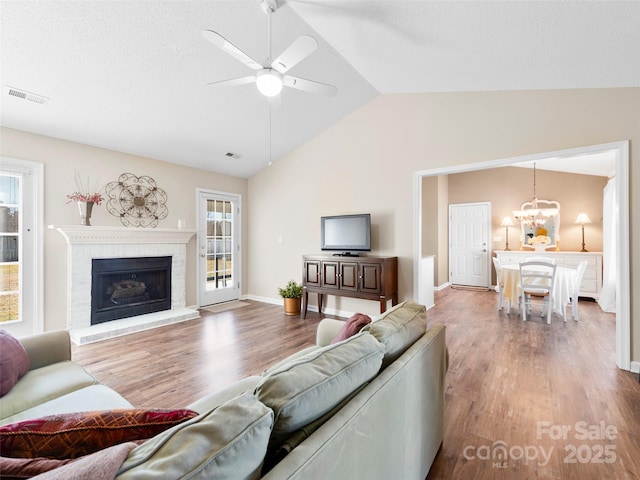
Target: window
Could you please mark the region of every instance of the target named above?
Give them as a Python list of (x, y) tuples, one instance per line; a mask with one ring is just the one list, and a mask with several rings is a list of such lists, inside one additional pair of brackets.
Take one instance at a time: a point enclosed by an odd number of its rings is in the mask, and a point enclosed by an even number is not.
[(0, 327), (17, 336), (29, 335), (43, 330), (42, 306), (43, 298), (42, 251), (43, 199), (43, 164), (2, 157), (0, 165)]

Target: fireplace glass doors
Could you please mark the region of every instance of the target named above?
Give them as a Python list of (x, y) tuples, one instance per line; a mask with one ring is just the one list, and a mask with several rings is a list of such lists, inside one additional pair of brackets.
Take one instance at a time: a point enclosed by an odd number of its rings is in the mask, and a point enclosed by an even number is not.
[(92, 259), (91, 320), (92, 325), (109, 321), (171, 309), (171, 274), (172, 256), (158, 257)]

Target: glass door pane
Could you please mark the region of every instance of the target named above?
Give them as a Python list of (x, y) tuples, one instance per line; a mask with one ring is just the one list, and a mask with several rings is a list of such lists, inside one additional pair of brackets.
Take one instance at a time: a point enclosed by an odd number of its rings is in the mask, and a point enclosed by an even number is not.
[(232, 228), (233, 219), (231, 202), (220, 200), (207, 200), (207, 291), (223, 288), (232, 287), (234, 283), (233, 273)]
[(0, 178), (0, 324), (21, 320), (21, 271), (20, 220), (21, 176), (1, 173)]

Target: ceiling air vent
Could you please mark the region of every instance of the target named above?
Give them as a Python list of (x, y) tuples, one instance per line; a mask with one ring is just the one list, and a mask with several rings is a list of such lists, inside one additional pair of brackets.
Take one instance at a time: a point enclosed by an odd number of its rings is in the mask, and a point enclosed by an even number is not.
[(36, 94), (12, 87), (7, 87), (7, 91), (8, 95), (23, 99), (29, 101), (40, 104), (44, 104), (48, 102), (49, 98), (41, 95)]
[(231, 152), (227, 152), (225, 155), (232, 158), (237, 159), (241, 157), (241, 155), (236, 153)]

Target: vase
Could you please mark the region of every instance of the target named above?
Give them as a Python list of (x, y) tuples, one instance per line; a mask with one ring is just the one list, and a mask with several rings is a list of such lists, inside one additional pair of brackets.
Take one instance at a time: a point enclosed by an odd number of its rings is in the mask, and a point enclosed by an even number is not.
[(80, 217), (80, 224), (82, 225), (91, 226), (90, 219), (94, 202), (90, 201), (78, 201), (77, 204), (79, 209)]
[(546, 250), (547, 245), (545, 244), (535, 244), (534, 247), (535, 252), (545, 252)]

